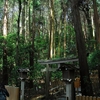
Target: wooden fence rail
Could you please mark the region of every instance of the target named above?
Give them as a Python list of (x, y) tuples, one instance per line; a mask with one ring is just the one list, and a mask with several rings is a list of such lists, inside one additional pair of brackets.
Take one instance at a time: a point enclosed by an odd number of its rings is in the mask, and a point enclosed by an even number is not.
[(100, 97), (87, 96), (76, 96), (76, 100), (100, 100)]

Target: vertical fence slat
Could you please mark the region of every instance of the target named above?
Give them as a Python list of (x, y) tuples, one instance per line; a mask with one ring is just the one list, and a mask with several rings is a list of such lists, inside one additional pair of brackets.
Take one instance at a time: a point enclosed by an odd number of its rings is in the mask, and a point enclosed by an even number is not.
[(96, 100), (96, 97), (93, 97), (93, 100)]
[(86, 96), (86, 100), (89, 100), (89, 96)]
[(79, 100), (82, 100), (82, 96), (79, 96)]
[(76, 100), (100, 100), (100, 97), (87, 96), (76, 96)]
[(92, 100), (94, 98), (91, 96), (90, 95), (89, 100)]
[(76, 96), (76, 100), (79, 100), (79, 96)]
[(82, 100), (86, 100), (86, 96), (82, 96)]
[(100, 97), (97, 97), (97, 100), (100, 100)]

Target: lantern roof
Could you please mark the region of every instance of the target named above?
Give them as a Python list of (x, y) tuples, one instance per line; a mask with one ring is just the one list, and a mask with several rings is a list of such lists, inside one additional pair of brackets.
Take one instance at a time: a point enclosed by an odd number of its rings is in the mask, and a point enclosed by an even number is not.
[(37, 61), (41, 64), (58, 64), (63, 63), (74, 62), (78, 62), (78, 58), (68, 58), (70, 59), (66, 58), (60, 58), (62, 59), (58, 59), (46, 60), (39, 60)]
[(77, 66), (76, 68), (74, 64), (68, 64), (62, 63), (58, 65), (58, 70), (63, 70), (61, 71), (68, 70), (75, 70), (79, 69)]
[(18, 72), (29, 72), (29, 69), (27, 68), (20, 68), (19, 67)]

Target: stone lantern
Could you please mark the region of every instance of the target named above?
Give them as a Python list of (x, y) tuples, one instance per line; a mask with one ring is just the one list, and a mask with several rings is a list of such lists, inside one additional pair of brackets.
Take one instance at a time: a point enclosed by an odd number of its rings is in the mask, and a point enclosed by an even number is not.
[(27, 75), (29, 71), (29, 69), (27, 68), (21, 68), (19, 69), (18, 70), (19, 74), (19, 78), (21, 81), (21, 87), (20, 96), (20, 100), (24, 100), (24, 90), (25, 80), (27, 79), (28, 75)]
[(63, 79), (66, 84), (66, 99), (69, 100), (74, 100), (75, 99), (75, 95), (74, 84), (74, 78), (75, 74), (74, 76), (75, 72), (76, 69), (73, 65), (69, 64), (62, 63), (58, 65), (58, 70), (62, 71), (62, 75)]
[(68, 64), (62, 64), (64, 63), (60, 64), (60, 67), (59, 65), (58, 70), (62, 71), (62, 76), (64, 81), (69, 82), (73, 81), (74, 79), (75, 70), (76, 68), (72, 66), (74, 65)]
[(26, 80), (28, 76), (27, 75), (29, 71), (29, 69), (27, 68), (22, 69), (24, 68), (20, 68), (19, 70), (18, 68), (19, 75), (19, 79), (24, 80)]

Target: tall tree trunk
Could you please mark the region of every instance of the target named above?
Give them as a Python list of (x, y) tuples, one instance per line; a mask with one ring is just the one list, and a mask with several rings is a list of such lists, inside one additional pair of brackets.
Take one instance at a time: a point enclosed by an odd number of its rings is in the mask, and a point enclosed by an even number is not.
[[(87, 45), (87, 49), (88, 51), (91, 51), (94, 45), (93, 45), (93, 42), (90, 41), (93, 39), (93, 27), (92, 27), (91, 12), (90, 12), (90, 7), (89, 7), (89, 4), (88, 1), (79, 1), (80, 5), (78, 5), (81, 11), (83, 11), (84, 12), (84, 15), (82, 14), (81, 19), (82, 19), (82, 21), (85, 21), (84, 25), (85, 25), (85, 27), (83, 27), (84, 33), (86, 33), (86, 34), (84, 34), (87, 41), (86, 41), (88, 45)], [(85, 24), (86, 23), (86, 25)], [(87, 31), (85, 32), (85, 31)], [(85, 2), (85, 3), (84, 3)], [(85, 15), (85, 16), (84, 15)]]
[(58, 45), (57, 54), (60, 58), (61, 54), (61, 29), (62, 25), (61, 27), (62, 24), (60, 19), (59, 23), (60, 29), (59, 27), (58, 36)]
[(5, 0), (4, 9), (4, 14), (3, 27), (3, 31), (4, 41), (3, 54), (3, 80), (4, 84), (8, 84), (8, 72), (7, 59), (7, 50), (6, 43), (7, 45), (6, 37), (8, 32), (7, 28), (8, 28), (7, 24), (8, 26), (7, 22), (8, 24), (7, 14), (8, 16), (8, 0)]
[(87, 31), (88, 35), (87, 33), (88, 38), (87, 36), (88, 40), (89, 40), (93, 38), (93, 31), (92, 27), (91, 16), (89, 14), (89, 9), (90, 9), (88, 5), (87, 5), (88, 7), (86, 8), (88, 9), (84, 11), (87, 21), (88, 27), (88, 33)]
[(86, 51), (85, 47), (85, 43), (83, 34), (81, 24), (80, 16), (78, 4), (78, 0), (71, 0), (72, 10), (73, 19), (74, 25), (75, 30), (76, 34), (77, 47), (79, 60), (80, 72), (81, 85), (82, 95), (92, 95), (93, 94), (91, 80), (90, 82), (89, 71), (87, 61)]
[(18, 19), (17, 24), (18, 22), (18, 28), (16, 40), (16, 66), (20, 67), (20, 61), (19, 48), (20, 35), (20, 24), (21, 12), (21, 8), (22, 10), (21, 5), (21, 0), (18, 0), (19, 4), (19, 12)]
[(8, 83), (8, 72), (7, 59), (7, 53), (6, 40), (4, 38), (4, 42), (3, 53), (3, 83), (7, 85)]
[[(14, 21), (14, 12), (15, 12), (14, 8), (16, 3), (15, 0), (14, 0), (12, 6), (11, 5), (12, 11), (12, 15), (13, 16), (9, 17), (8, 23), (9, 21), (8, 25), (9, 29), (8, 28), (8, 33), (14, 33), (15, 32), (13, 27)], [(11, 19), (10, 20), (10, 18), (11, 18)]]
[(95, 30), (95, 35), (97, 43), (98, 45), (100, 42), (100, 25), (99, 16), (97, 10), (96, 0), (93, 0), (93, 6), (94, 14), (94, 18)]
[(85, 10), (84, 11), (86, 17), (87, 23), (87, 30), (88, 28), (87, 33), (87, 37), (86, 37), (88, 41), (87, 43), (88, 45), (87, 49), (90, 51), (91, 51), (94, 45), (93, 46), (93, 42), (90, 41), (93, 39), (93, 31), (92, 24), (90, 10), (89, 12), (90, 9), (88, 4), (85, 5), (87, 5)]
[(50, 52), (49, 57), (52, 58), (54, 53), (54, 50), (53, 52), (54, 48), (53, 50), (54, 46), (54, 6), (53, 8), (54, 4), (54, 0), (49, 0), (50, 14)]
[[(99, 49), (100, 49), (100, 48), (99, 48), (98, 48), (98, 44), (100, 44), (100, 25), (99, 16), (97, 10), (96, 0), (93, 0), (93, 5), (94, 15), (94, 19), (95, 29), (95, 33), (97, 45), (96, 44), (97, 49)], [(99, 88), (100, 86), (100, 66), (98, 66), (98, 70), (99, 84)]]
[(8, 32), (6, 31), (8, 31), (7, 28), (8, 28), (7, 25), (8, 21), (7, 16), (8, 18), (7, 14), (8, 16), (8, 0), (5, 0), (4, 9), (4, 13), (3, 26), (3, 36), (6, 37)]
[(67, 33), (66, 32), (66, 21), (64, 21), (64, 44), (63, 42), (64, 51), (63, 56), (64, 54), (64, 58), (66, 58), (66, 41), (67, 43), (66, 37)]
[(22, 7), (22, 34), (24, 38), (25, 41), (25, 31), (26, 33), (25, 26), (26, 28), (25, 23), (25, 18), (26, 18), (25, 14), (26, 16), (25, 11), (25, 4), (26, 6), (25, 0), (23, 0)]
[(29, 26), (28, 24), (29, 28), (28, 26), (29, 30), (28, 28), (29, 32), (29, 37), (31, 40), (31, 33), (30, 35), (31, 31), (31, 14), (30, 9), (31, 11), (30, 4), (30, 0), (28, 2), (28, 7), (29, 13), (28, 17), (29, 15)]
[(63, 32), (60, 32), (64, 34), (63, 37), (63, 56), (66, 57), (66, 34), (67, 36), (66, 31), (66, 13), (67, 9), (66, 11), (67, 7), (66, 3), (62, 2), (61, 5), (62, 10), (62, 14), (61, 17), (62, 15), (61, 20), (62, 20), (61, 31)]
[[(35, 52), (34, 48), (34, 44), (35, 32), (35, 17), (34, 4), (35, 1), (33, 1), (33, 10), (32, 23), (32, 30), (30, 29), (29, 28), (30, 32), (30, 40), (31, 38), (30, 45), (31, 43), (30, 48), (29, 55), (30, 69), (30, 76), (33, 76), (34, 66), (34, 50)], [(30, 82), (30, 88), (33, 87), (33, 79), (31, 77)], [(29, 26), (30, 26), (30, 25), (29, 24)]]

